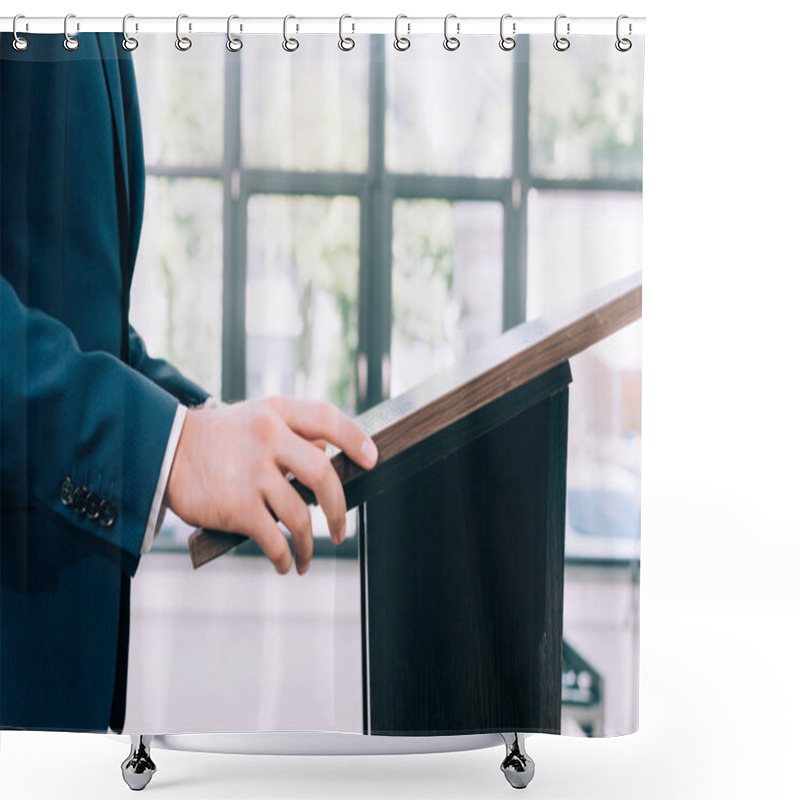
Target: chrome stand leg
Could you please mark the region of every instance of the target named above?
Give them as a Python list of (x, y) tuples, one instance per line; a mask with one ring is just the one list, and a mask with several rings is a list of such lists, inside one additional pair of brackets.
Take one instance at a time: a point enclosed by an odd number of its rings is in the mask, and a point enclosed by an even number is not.
[(131, 750), (128, 757), (122, 762), (121, 767), (123, 778), (132, 790), (143, 790), (148, 784), (157, 768), (150, 756), (150, 744), (154, 735), (131, 735)]
[(535, 768), (534, 762), (526, 752), (524, 746), (524, 738), (522, 734), (514, 733), (501, 733), (505, 742), (507, 754), (500, 767), (510, 785), (515, 788), (522, 789), (528, 785), (534, 776)]

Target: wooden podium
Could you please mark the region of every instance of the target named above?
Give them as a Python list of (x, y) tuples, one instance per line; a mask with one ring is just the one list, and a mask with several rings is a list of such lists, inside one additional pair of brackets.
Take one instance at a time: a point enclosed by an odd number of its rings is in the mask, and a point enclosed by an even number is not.
[(561, 634), (566, 477), (568, 365), (564, 363), (520, 386), (416, 446), (416, 468), (391, 487), (366, 499), (359, 507), (359, 539), (362, 594), (362, 637), (365, 734), (438, 735), (512, 731), (560, 732)]
[[(581, 306), (516, 327), (470, 359), (403, 394), (380, 403), (356, 419), (376, 442), (380, 458), (373, 470), (363, 471), (339, 451), (332, 460), (343, 484), (348, 508), (358, 507), (358, 538), (361, 584), (364, 733), (369, 735), (426, 736), (496, 732), (560, 732), (563, 584), (569, 366), (568, 359), (641, 317), (641, 272), (606, 288)], [(188, 540), (195, 569), (248, 538), (238, 534), (198, 529)], [(307, 502), (315, 502), (310, 490), (293, 481)]]

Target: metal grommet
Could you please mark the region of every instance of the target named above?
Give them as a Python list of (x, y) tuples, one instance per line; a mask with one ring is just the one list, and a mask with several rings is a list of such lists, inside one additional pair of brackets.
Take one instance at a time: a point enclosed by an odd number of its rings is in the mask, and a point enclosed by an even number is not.
[[(189, 16), (186, 14), (179, 14), (176, 19), (176, 36), (175, 47), (181, 51), (186, 51), (190, 49), (192, 45), (192, 40), (188, 37), (182, 36), (180, 32), (180, 20)], [(191, 22), (188, 29), (191, 31)]]
[[(138, 46), (138, 40), (135, 38), (127, 36), (127, 20), (135, 17), (131, 14), (126, 14), (123, 18), (122, 29), (123, 37), (121, 45), (126, 51), (134, 51)], [(138, 22), (136, 28), (138, 31)]]
[[(555, 17), (554, 26), (554, 34), (555, 40), (553, 44), (554, 48), (560, 52), (566, 51), (570, 46), (570, 41), (565, 37), (560, 37), (558, 31), (558, 23), (560, 19), (567, 19), (566, 15), (560, 14)], [(567, 33), (569, 36), (570, 30), (570, 24), (568, 21), (567, 26)]]
[[(66, 14), (64, 21), (64, 36), (65, 38), (63, 44), (64, 48), (70, 51), (76, 50), (79, 46), (79, 40), (75, 37), (70, 36), (68, 32), (68, 22), (70, 18), (76, 18), (76, 14)], [(79, 31), (79, 24), (77, 28)]]
[[(395, 18), (395, 36), (394, 47), (399, 51), (405, 51), (409, 49), (411, 45), (410, 39), (406, 37), (399, 37), (399, 19), (407, 19), (407, 15), (401, 14)], [(410, 23), (407, 23), (407, 34), (410, 34)]]
[[(28, 40), (23, 37), (20, 37), (17, 32), (17, 20), (26, 18), (23, 15), (19, 14), (14, 17), (12, 26), (13, 38), (12, 45), (16, 51), (22, 52), (28, 48), (29, 44)], [(27, 22), (26, 24), (26, 31), (27, 29)]]
[[(445, 17), (444, 24), (444, 38), (443, 47), (449, 51), (456, 51), (460, 45), (460, 40), (455, 36), (448, 36), (448, 23), (450, 19), (456, 19), (456, 14), (449, 14)], [(460, 33), (460, 23), (456, 22), (456, 30), (457, 34)]]
[[(283, 30), (283, 36), (284, 40), (282, 44), (283, 49), (288, 52), (293, 52), (297, 50), (299, 46), (299, 41), (295, 38), (290, 38), (287, 33), (288, 29), (288, 20), (297, 18), (292, 15), (288, 15), (284, 17)], [(297, 29), (299, 29), (298, 25)]]
[[(628, 15), (619, 15), (616, 21), (616, 37), (615, 48), (620, 52), (626, 52), (630, 50), (632, 46), (631, 40), (627, 38), (621, 38), (620, 33), (620, 24), (622, 19), (628, 19)], [(632, 32), (632, 26), (629, 22), (628, 27), (629, 36)]]
[[(506, 36), (504, 33), (504, 24), (506, 19), (509, 19), (513, 16), (510, 14), (503, 14), (500, 20), (500, 40), (499, 45), (502, 50), (507, 51), (513, 50), (516, 44), (515, 39), (510, 36)], [(516, 23), (512, 23), (512, 33), (516, 34)]]
[[(338, 46), (343, 51), (350, 51), (354, 49), (355, 43), (354, 39), (350, 37), (343, 37), (343, 21), (346, 19), (352, 19), (351, 15), (345, 14), (339, 18), (339, 39)], [(355, 31), (355, 24), (351, 23), (353, 34)]]
[[(227, 35), (228, 39), (226, 43), (227, 49), (231, 52), (237, 52), (241, 50), (243, 46), (242, 40), (232, 36), (231, 31), (231, 23), (233, 19), (239, 19), (238, 15), (232, 15), (228, 17), (227, 28)], [(240, 31), (242, 29), (240, 25)]]

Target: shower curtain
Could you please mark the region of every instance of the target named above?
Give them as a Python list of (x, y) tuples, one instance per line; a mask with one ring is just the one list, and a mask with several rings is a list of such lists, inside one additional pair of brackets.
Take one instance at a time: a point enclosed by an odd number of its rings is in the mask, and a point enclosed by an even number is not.
[[(91, 33), (24, 33), (28, 47), (15, 47), (12, 32), (0, 36), (0, 266), (2, 270), (2, 458), (0, 728), (157, 734), (319, 731), (380, 735), (448, 735), (499, 732), (469, 706), (546, 702), (554, 709), (544, 725), (520, 712), (518, 730), (593, 736), (625, 735), (638, 729), (638, 683), (641, 401), (641, 321), (637, 315), (573, 353), (549, 390), (564, 400), (558, 417), (521, 419), (480, 463), (438, 480), (454, 456), (420, 433), (414, 491), (381, 484), (347, 510), (344, 540), (333, 542), (327, 517), (334, 502), (308, 497), (314, 549), (307, 572), (281, 574), (254, 537), (201, 566), (192, 563), (190, 537), (203, 520), (168, 487), (178, 464), (186, 464), (189, 420), (257, 408), (264, 398), (291, 398), (334, 407), (366, 429), (370, 409), (453, 379), (465, 364), (482, 376), (481, 353), (498, 354), (516, 331), (533, 337), (549, 319), (596, 319), (595, 303), (641, 281), (643, 36), (620, 37), (620, 21), (583, 35), (560, 19), (549, 32), (526, 33), (509, 18), (499, 34), (468, 35), (467, 23), (452, 17), (434, 34), (395, 20), (393, 32), (367, 33), (344, 18), (337, 33), (306, 34), (287, 18), (281, 34), (252, 34), (231, 19), (228, 33), (162, 32)], [(244, 436), (237, 445), (215, 441), (195, 454), (199, 470), (235, 472), (255, 444)], [(527, 657), (548, 647), (532, 609), (560, 596), (551, 624), (562, 638), (545, 681)], [(518, 552), (519, 542), (535, 539), (540, 503), (552, 508), (563, 551), (553, 562), (545, 551)], [(528, 461), (534, 429), (552, 444), (554, 419), (565, 428), (561, 465)], [(279, 532), (295, 556), (303, 522), (272, 510)], [(215, 502), (236, 506), (240, 484), (214, 483)], [(332, 458), (342, 447), (306, 428), (304, 438)], [(480, 537), (462, 537), (482, 496)], [(392, 633), (400, 616), (419, 636)], [(407, 694), (414, 680), (429, 686), (418, 700)], [(491, 442), (495, 423), (490, 412), (480, 434)], [(469, 643), (453, 657), (449, 636)]]

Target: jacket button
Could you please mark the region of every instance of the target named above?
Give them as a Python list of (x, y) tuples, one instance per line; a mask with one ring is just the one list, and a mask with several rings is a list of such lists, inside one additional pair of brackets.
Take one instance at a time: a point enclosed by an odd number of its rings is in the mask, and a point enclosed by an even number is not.
[(63, 505), (68, 507), (72, 505), (74, 500), (75, 485), (74, 484), (70, 477), (66, 477), (62, 482), (60, 490), (61, 494), (61, 501)]
[(98, 523), (105, 528), (109, 528), (113, 526), (117, 517), (117, 510), (115, 504), (109, 500), (103, 500), (100, 504)]
[(82, 486), (75, 490), (73, 498), (73, 511), (82, 516), (86, 511), (87, 501), (90, 494), (86, 486)]
[(102, 499), (96, 494), (92, 492), (89, 492), (86, 502), (86, 515), (89, 520), (95, 521), (99, 518)]

